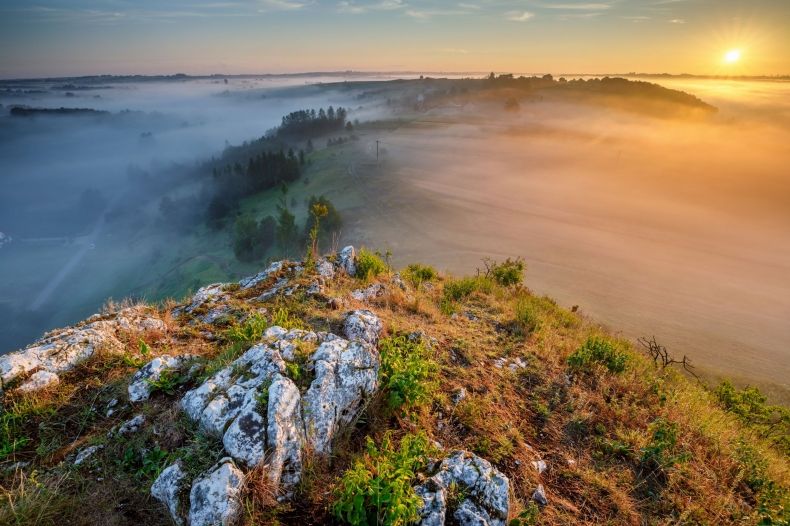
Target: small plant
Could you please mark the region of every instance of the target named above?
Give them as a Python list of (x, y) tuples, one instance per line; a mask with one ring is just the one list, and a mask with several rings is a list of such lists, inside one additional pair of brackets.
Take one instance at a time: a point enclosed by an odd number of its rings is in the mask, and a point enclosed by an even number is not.
[(241, 325), (236, 325), (226, 329), (223, 335), (226, 340), (232, 342), (253, 342), (259, 340), (268, 325), (264, 317), (256, 312), (245, 319)]
[(506, 286), (516, 285), (522, 283), (525, 266), (523, 259), (519, 258), (514, 259), (508, 258), (504, 261), (500, 263), (486, 257), (483, 261), (485, 268), (484, 276), (491, 279), (498, 284), (502, 286)]
[(327, 205), (321, 202), (314, 202), (310, 208), (310, 214), (312, 217), (312, 226), (309, 231), (308, 237), (310, 242), (306, 259), (305, 267), (312, 268), (318, 255), (318, 239), (320, 228), (320, 219), (328, 215), (329, 211)]
[(532, 526), (536, 524), (540, 513), (540, 508), (536, 503), (530, 502), (516, 517), (509, 522), (509, 526)]
[(415, 264), (410, 264), (403, 273), (406, 278), (415, 288), (419, 289), (423, 283), (429, 282), (437, 278), (438, 273), (433, 267), (417, 263)]
[(674, 453), (677, 444), (678, 432), (678, 425), (663, 418), (658, 418), (651, 424), (652, 436), (650, 441), (645, 447), (640, 450), (641, 455), (640, 459), (640, 463), (643, 468), (651, 474), (661, 473), (679, 463), (684, 462), (689, 459), (689, 454), (685, 452), (677, 454)]
[(387, 271), (387, 265), (380, 256), (363, 248), (362, 247), (357, 256), (356, 267), (356, 277), (366, 281), (371, 279)]
[(406, 410), (412, 409), (427, 401), (436, 386), (434, 378), (439, 366), (431, 358), (428, 349), (419, 341), (415, 342), (402, 335), (383, 339), (378, 343), (381, 359), (380, 377), (382, 386), (386, 389), (389, 407), (393, 409), (402, 408)]
[(386, 433), (379, 448), (368, 436), (367, 443), (367, 452), (348, 470), (344, 473), (336, 489), (332, 511), (336, 518), (351, 525), (401, 526), (415, 522), (419, 519), (419, 510), (423, 502), (414, 491), (413, 486), (417, 473), (425, 468), (432, 453), (427, 436), (421, 433), (403, 436), (399, 448), (393, 444), (392, 434)]
[(272, 325), (281, 327), (288, 330), (293, 329), (299, 329), (306, 330), (310, 328), (305, 323), (291, 312), (287, 307), (279, 307), (272, 313)]
[(515, 307), (515, 320), (518, 327), (525, 336), (537, 330), (541, 326), (543, 318), (541, 311), (536, 305), (532, 297), (522, 297), (517, 300)]
[(138, 344), (138, 349), (141, 355), (146, 356), (150, 355), (151, 351), (150, 347), (143, 339), (139, 339)]
[(583, 345), (568, 357), (568, 362), (571, 368), (578, 371), (588, 369), (591, 365), (596, 363), (602, 365), (612, 373), (620, 373), (624, 371), (627, 365), (628, 357), (626, 353), (620, 349), (616, 344), (609, 340), (598, 336), (593, 336), (588, 338)]
[(169, 396), (172, 396), (180, 386), (187, 382), (189, 378), (185, 375), (181, 375), (177, 371), (169, 370), (163, 370), (157, 379), (147, 379), (146, 381), (151, 388), (152, 392), (161, 392)]

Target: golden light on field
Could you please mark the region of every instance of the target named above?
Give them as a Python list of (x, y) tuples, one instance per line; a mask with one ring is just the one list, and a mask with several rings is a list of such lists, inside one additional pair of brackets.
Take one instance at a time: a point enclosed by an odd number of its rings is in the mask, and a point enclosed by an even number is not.
[(724, 55), (724, 61), (731, 64), (739, 61), (741, 57), (741, 49), (732, 49), (727, 51)]

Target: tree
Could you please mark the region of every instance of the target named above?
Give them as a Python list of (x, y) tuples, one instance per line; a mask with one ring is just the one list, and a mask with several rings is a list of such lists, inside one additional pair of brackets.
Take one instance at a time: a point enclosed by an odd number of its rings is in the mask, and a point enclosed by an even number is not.
[(254, 258), (255, 243), (258, 231), (258, 227), (255, 220), (248, 216), (243, 216), (236, 220), (234, 231), (234, 240), (233, 247), (236, 258), (242, 261), (252, 261)]

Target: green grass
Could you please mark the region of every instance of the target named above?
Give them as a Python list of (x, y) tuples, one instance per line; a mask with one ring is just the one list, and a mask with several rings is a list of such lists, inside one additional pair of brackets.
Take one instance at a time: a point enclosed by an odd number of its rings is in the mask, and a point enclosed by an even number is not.
[(380, 256), (362, 247), (357, 255), (356, 268), (356, 277), (366, 281), (376, 277), (388, 270), (386, 263), (382, 260)]
[(416, 263), (418, 264), (411, 264), (407, 266), (403, 273), (405, 278), (416, 288), (420, 288), (423, 283), (434, 281), (438, 276), (437, 271), (432, 266)]
[(422, 342), (409, 340), (404, 334), (382, 339), (379, 343), (379, 350), (381, 357), (380, 377), (381, 383), (387, 394), (387, 402), (391, 409), (411, 410), (430, 400), (432, 393), (436, 388), (435, 376), (438, 371), (438, 364), (430, 357), (430, 352)]
[(413, 487), (418, 472), (425, 468), (432, 453), (427, 436), (422, 433), (405, 435), (397, 448), (393, 442), (391, 434), (387, 433), (378, 448), (371, 438), (367, 438), (367, 452), (354, 462), (353, 466), (343, 474), (336, 491), (332, 509), (334, 516), (342, 522), (356, 526), (368, 525), (385, 526), (401, 526), (416, 522), (419, 517), (418, 511), (422, 504), (422, 500), (414, 491)]
[(609, 372), (616, 373), (620, 373), (624, 371), (628, 362), (628, 356), (620, 347), (620, 345), (608, 339), (598, 336), (591, 336), (577, 350), (568, 357), (568, 363), (572, 370), (579, 371), (588, 370), (594, 364), (598, 364), (604, 366)]

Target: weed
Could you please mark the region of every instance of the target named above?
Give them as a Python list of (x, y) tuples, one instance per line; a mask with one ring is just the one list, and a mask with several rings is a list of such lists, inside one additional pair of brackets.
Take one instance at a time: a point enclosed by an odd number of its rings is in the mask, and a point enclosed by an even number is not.
[(161, 392), (169, 396), (173, 395), (181, 385), (185, 384), (190, 378), (186, 375), (179, 374), (177, 371), (169, 370), (163, 370), (157, 379), (147, 379), (146, 381), (151, 388), (152, 393), (155, 392)]
[(421, 433), (403, 436), (398, 449), (393, 443), (391, 433), (386, 433), (379, 448), (368, 436), (367, 443), (367, 452), (344, 473), (336, 489), (332, 512), (341, 521), (354, 525), (368, 525), (399, 526), (415, 522), (420, 518), (418, 513), (423, 501), (414, 491), (413, 486), (417, 473), (427, 466), (431, 450), (427, 436)]
[(31, 442), (31, 438), (25, 432), (25, 426), (35, 420), (55, 414), (55, 407), (37, 402), (33, 397), (24, 397), (5, 401), (0, 412), (0, 461), (13, 454)]
[(138, 349), (141, 355), (146, 356), (150, 355), (151, 351), (150, 347), (143, 339), (139, 339), (138, 344)]
[(264, 317), (257, 313), (253, 313), (240, 325), (233, 326), (224, 331), (223, 335), (226, 340), (232, 342), (253, 342), (259, 340), (268, 325)]
[(609, 371), (613, 373), (620, 373), (624, 371), (627, 365), (628, 357), (626, 353), (620, 349), (618, 345), (608, 339), (596, 336), (592, 336), (587, 339), (584, 344), (568, 357), (568, 362), (571, 368), (577, 371), (588, 369), (591, 365), (596, 363), (604, 366)]
[(536, 524), (540, 513), (540, 508), (536, 503), (530, 502), (516, 517), (509, 522), (509, 526), (532, 526)]
[(767, 399), (756, 387), (747, 387), (742, 390), (736, 389), (731, 382), (725, 380), (717, 386), (713, 393), (715, 397), (725, 410), (734, 414), (747, 425), (753, 429), (760, 435), (770, 440), (785, 454), (790, 454), (790, 409), (784, 407), (767, 404)]
[(423, 283), (433, 281), (438, 275), (437, 271), (432, 266), (415, 263), (408, 266), (404, 272), (405, 278), (417, 289), (419, 289)]
[(503, 286), (510, 286), (522, 283), (525, 266), (523, 259), (519, 258), (514, 259), (508, 258), (504, 261), (499, 263), (489, 258), (483, 260), (485, 268), (484, 276)]
[(678, 454), (674, 453), (677, 444), (678, 432), (678, 425), (663, 418), (658, 418), (651, 424), (652, 436), (650, 442), (640, 450), (641, 455), (640, 462), (643, 471), (648, 471), (653, 474), (657, 472), (663, 472), (677, 464), (688, 460), (690, 454), (683, 452)]
[(301, 319), (296, 316), (286, 307), (279, 307), (272, 313), (272, 325), (279, 326), (287, 330), (296, 329), (308, 330), (310, 328)]
[(366, 281), (371, 279), (387, 271), (387, 265), (380, 256), (363, 248), (362, 248), (357, 255), (356, 268), (356, 277)]
[(431, 394), (436, 386), (434, 378), (439, 366), (430, 357), (429, 351), (420, 341), (413, 341), (403, 335), (398, 335), (390, 338), (386, 338), (380, 341), (379, 348), (381, 359), (380, 377), (382, 386), (387, 390), (389, 408), (395, 409), (402, 408), (407, 410), (415, 408), (430, 399)]

